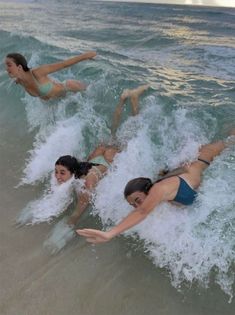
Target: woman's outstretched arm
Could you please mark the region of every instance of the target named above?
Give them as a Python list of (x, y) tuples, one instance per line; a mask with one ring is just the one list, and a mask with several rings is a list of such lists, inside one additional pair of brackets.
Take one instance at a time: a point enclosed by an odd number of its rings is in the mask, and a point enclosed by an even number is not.
[(74, 227), (77, 223), (79, 219), (82, 214), (86, 209), (90, 201), (90, 196), (88, 192), (83, 192), (78, 195), (78, 201), (76, 207), (76, 208), (73, 213), (69, 218), (68, 221), (68, 225), (73, 225)]
[(88, 174), (86, 177), (84, 191), (83, 191), (78, 194), (78, 200), (76, 208), (73, 213), (70, 217), (68, 221), (68, 224), (71, 225), (76, 225), (79, 219), (82, 214), (86, 209), (88, 206), (90, 202), (92, 188), (93, 190), (95, 186), (96, 186), (98, 182), (98, 177), (93, 174)]
[(106, 242), (110, 240), (116, 236), (127, 230), (143, 221), (148, 215), (148, 214), (154, 210), (157, 205), (164, 201), (165, 197), (165, 190), (163, 185), (157, 184), (158, 188), (157, 190), (153, 188), (152, 189), (148, 196), (143, 203), (143, 204), (135, 209), (129, 214), (117, 225), (108, 231), (103, 231), (92, 229), (79, 229), (75, 231), (80, 235), (86, 237), (87, 241), (93, 243), (99, 243)]
[(35, 76), (39, 76), (39, 77), (48, 75), (49, 74), (63, 69), (71, 66), (75, 64), (85, 60), (94, 58), (96, 56), (96, 52), (92, 51), (89, 51), (85, 53), (79, 55), (60, 62), (56, 63), (39, 66), (39, 67), (34, 69), (33, 71)]

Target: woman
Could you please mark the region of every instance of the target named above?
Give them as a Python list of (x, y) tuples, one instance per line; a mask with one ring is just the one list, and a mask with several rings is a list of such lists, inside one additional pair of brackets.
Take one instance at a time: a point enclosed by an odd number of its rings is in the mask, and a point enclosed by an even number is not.
[(99, 181), (104, 175), (107, 171), (111, 164), (117, 152), (119, 152), (118, 148), (113, 146), (109, 146), (99, 145), (90, 155), (87, 162), (78, 162), (76, 158), (69, 155), (63, 156), (58, 159), (55, 164), (55, 176), (59, 184), (63, 183), (70, 179), (73, 175), (75, 179), (84, 179), (84, 189), (79, 192), (77, 205), (75, 210), (69, 220), (69, 225), (75, 225), (77, 222), (80, 216), (84, 211), (88, 205), (90, 200), (90, 193), (95, 187)]
[(203, 171), (208, 167), (213, 160), (215, 156), (219, 155), (226, 147), (230, 143), (223, 141), (213, 143), (202, 146), (200, 150), (198, 159), (194, 162), (170, 172), (165, 176), (153, 183), (149, 178), (137, 178), (130, 181), (126, 186), (124, 192), (125, 197), (129, 204), (134, 207), (133, 211), (116, 226), (105, 232), (92, 229), (84, 229), (75, 231), (80, 235), (86, 237), (88, 242), (97, 243), (107, 242), (116, 236), (141, 222), (162, 202), (166, 201), (171, 202), (175, 202), (180, 205), (191, 205), (195, 199), (197, 194), (196, 190), (200, 184)]
[[(99, 181), (105, 174), (113, 161), (115, 156), (120, 150), (114, 146), (110, 146), (100, 145), (90, 154), (86, 162), (78, 162), (76, 158), (68, 155), (60, 157), (55, 164), (55, 176), (59, 185), (67, 181), (73, 176), (76, 178), (80, 178), (84, 179), (84, 190), (79, 193), (78, 197), (78, 201), (76, 209), (72, 215), (69, 220), (69, 224), (74, 225), (76, 224), (80, 216), (84, 211), (88, 205), (90, 200), (90, 193), (95, 187)], [(130, 98), (132, 109), (133, 115), (138, 114), (138, 99), (141, 94), (150, 86), (144, 85), (132, 90), (125, 90), (120, 97), (120, 101), (115, 110), (113, 126), (112, 131), (116, 130), (117, 124), (120, 120), (120, 116), (123, 109), (123, 106), (128, 98)]]
[(11, 78), (14, 78), (16, 83), (22, 85), (26, 92), (30, 94), (31, 96), (38, 97), (44, 100), (47, 100), (63, 96), (69, 91), (74, 92), (85, 90), (86, 87), (85, 84), (77, 80), (67, 80), (63, 83), (55, 81), (48, 76), (48, 74), (58, 71), (73, 65), (81, 61), (94, 58), (97, 52), (89, 51), (82, 54), (66, 60), (56, 63), (43, 65), (32, 69), (28, 67), (25, 57), (18, 53), (11, 53), (6, 56), (5, 62), (6, 70)]

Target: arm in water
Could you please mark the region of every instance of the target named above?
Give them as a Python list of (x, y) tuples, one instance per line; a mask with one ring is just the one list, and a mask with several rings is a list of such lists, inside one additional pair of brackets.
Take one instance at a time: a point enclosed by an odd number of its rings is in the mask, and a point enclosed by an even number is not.
[(85, 187), (83, 191), (79, 193), (77, 198), (78, 200), (76, 208), (73, 213), (70, 217), (68, 221), (68, 224), (72, 226), (75, 226), (83, 212), (85, 211), (88, 206), (90, 202), (90, 196), (92, 191), (96, 185), (97, 185), (98, 181), (97, 177), (93, 174), (92, 173), (88, 175), (87, 176), (85, 182)]

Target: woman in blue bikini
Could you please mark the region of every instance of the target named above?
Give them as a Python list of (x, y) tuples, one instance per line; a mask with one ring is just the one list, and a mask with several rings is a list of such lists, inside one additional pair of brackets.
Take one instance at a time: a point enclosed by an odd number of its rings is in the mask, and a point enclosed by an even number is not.
[(43, 65), (36, 68), (30, 69), (27, 64), (25, 57), (18, 53), (11, 53), (6, 56), (5, 62), (6, 70), (11, 78), (14, 78), (16, 83), (22, 85), (26, 91), (26, 92), (35, 97), (38, 97), (44, 100), (47, 100), (63, 96), (65, 96), (66, 92), (69, 91), (74, 92), (81, 91), (86, 89), (86, 85), (78, 80), (67, 80), (63, 83), (54, 81), (48, 76), (49, 74), (63, 69), (71, 66), (81, 61), (91, 59), (96, 56), (96, 52), (90, 51), (74, 57), (57, 63)]
[[(55, 176), (59, 185), (70, 179), (71, 177), (84, 179), (84, 189), (79, 192), (77, 205), (75, 210), (67, 223), (70, 225), (75, 225), (81, 215), (87, 207), (90, 201), (90, 194), (100, 180), (106, 173), (112, 163), (115, 156), (120, 150), (119, 148), (114, 146), (100, 145), (90, 154), (85, 162), (78, 162), (76, 158), (69, 155), (63, 156), (58, 159), (55, 164)], [(124, 90), (120, 98), (120, 100), (115, 110), (112, 128), (112, 132), (115, 132), (120, 120), (120, 117), (127, 99), (130, 98), (130, 101), (133, 115), (138, 114), (138, 100), (140, 95), (150, 87), (147, 85), (142, 85), (135, 89), (129, 90)]]
[(202, 146), (200, 150), (198, 159), (189, 165), (185, 165), (171, 172), (169, 172), (160, 179), (153, 183), (149, 178), (136, 178), (128, 182), (124, 190), (124, 195), (129, 204), (131, 204), (134, 208), (130, 214), (122, 220), (119, 224), (108, 231), (102, 231), (91, 229), (76, 230), (78, 234), (87, 238), (87, 241), (93, 243), (100, 243), (109, 241), (116, 236), (141, 222), (163, 201), (174, 202), (180, 205), (191, 205), (195, 199), (197, 194), (196, 190), (200, 184), (203, 171), (209, 166), (211, 161), (225, 149), (230, 143), (235, 143), (231, 139), (231, 142), (225, 141), (221, 141)]

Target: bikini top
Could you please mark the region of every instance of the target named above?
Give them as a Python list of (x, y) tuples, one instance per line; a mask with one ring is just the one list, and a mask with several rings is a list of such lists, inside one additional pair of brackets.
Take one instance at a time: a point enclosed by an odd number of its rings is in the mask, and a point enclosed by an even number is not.
[(54, 85), (53, 83), (49, 81), (50, 82), (44, 83), (42, 84), (38, 82), (38, 81), (34, 75), (32, 71), (31, 74), (32, 72), (32, 76), (36, 85), (37, 85), (38, 91), (40, 96), (43, 97), (47, 96), (52, 90)]

